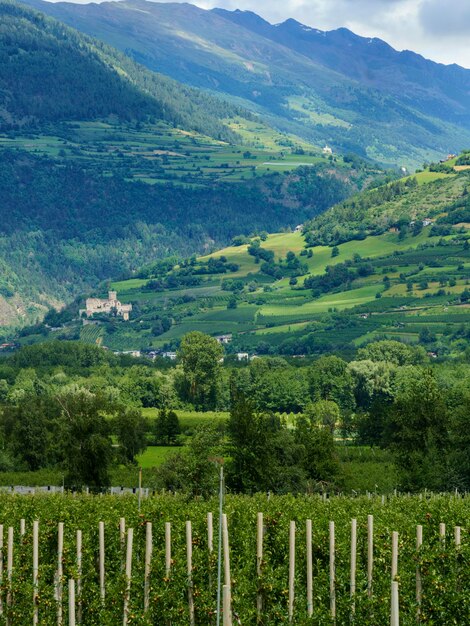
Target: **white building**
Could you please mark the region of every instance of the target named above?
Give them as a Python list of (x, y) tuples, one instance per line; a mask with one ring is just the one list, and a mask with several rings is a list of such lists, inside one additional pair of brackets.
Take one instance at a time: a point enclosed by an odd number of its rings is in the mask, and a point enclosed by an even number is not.
[(215, 337), (215, 338), (220, 344), (225, 345), (229, 344), (232, 340), (232, 334), (227, 334), (225, 335), (220, 335)]

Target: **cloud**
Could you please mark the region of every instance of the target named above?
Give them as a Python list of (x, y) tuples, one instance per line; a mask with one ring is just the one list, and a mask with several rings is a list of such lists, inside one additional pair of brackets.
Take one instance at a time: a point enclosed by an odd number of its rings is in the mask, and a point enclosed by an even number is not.
[(425, 32), (432, 36), (438, 36), (447, 38), (460, 37), (467, 39), (470, 28), (470, 3), (466, 0), (454, 0), (448, 5), (440, 0), (425, 0), (420, 7), (419, 18), (422, 26)]

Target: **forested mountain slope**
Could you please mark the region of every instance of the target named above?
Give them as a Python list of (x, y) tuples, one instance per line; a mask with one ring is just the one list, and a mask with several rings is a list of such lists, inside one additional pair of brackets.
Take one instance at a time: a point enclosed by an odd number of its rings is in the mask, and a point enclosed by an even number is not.
[(129, 0), (96, 4), (54, 3), (30, 0), (35, 6), (80, 30), (108, 42), (147, 67), (187, 83), (224, 95), (262, 114), (280, 129), (295, 133), (319, 144), (330, 143), (339, 151), (352, 151), (385, 163), (416, 166), (449, 152), (462, 149), (470, 143), (470, 108), (469, 97), (470, 71), (455, 66), (445, 67), (410, 53), (398, 53), (379, 40), (365, 40), (343, 29), (329, 33), (317, 32), (291, 20), (281, 25), (272, 26), (254, 14), (245, 12), (205, 11), (189, 4), (147, 2), (143, 0)]
[(239, 115), (242, 111), (236, 107), (177, 83), (169, 78), (147, 71), (124, 55), (99, 42), (77, 32), (56, 21), (16, 3), (5, 1), (0, 3), (0, 130), (34, 127), (41, 123), (68, 120), (87, 120), (115, 116), (123, 120), (144, 120), (150, 118), (162, 120), (189, 130), (195, 130), (219, 139), (234, 140), (235, 135), (222, 120)]
[(39, 319), (51, 304), (60, 305), (107, 278), (135, 271), (143, 264), (172, 253), (186, 255), (227, 244), (235, 234), (295, 226), (369, 184), (384, 173), (375, 166), (354, 158), (326, 157), (318, 149), (297, 137), (275, 131), (243, 109), (144, 69), (120, 53), (26, 7), (9, 2), (0, 2), (0, 112), (0, 265), (0, 325), (19, 324)]

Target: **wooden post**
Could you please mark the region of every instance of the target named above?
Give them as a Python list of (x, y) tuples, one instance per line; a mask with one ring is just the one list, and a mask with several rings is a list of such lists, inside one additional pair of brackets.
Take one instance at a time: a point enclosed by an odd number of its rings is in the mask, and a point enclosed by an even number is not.
[(207, 528), (208, 548), (209, 556), (212, 555), (213, 551), (213, 514), (212, 512), (208, 512), (207, 517)]
[[(417, 620), (419, 623), (420, 619), (422, 596), (422, 585), (421, 572), (418, 559), (416, 570), (416, 592), (417, 614)], [(419, 560), (419, 554), (423, 541), (423, 528), (421, 524), (416, 527), (416, 546), (417, 556)]]
[(0, 524), (0, 616), (3, 615), (3, 594), (2, 590), (3, 582), (4, 557), (4, 528), (2, 524)]
[(350, 567), (350, 588), (351, 610), (352, 614), (354, 614), (355, 610), (356, 577), (357, 544), (357, 520), (352, 518), (351, 523), (351, 544)]
[(131, 589), (132, 567), (133, 536), (133, 529), (129, 528), (127, 532), (127, 541), (126, 562), (125, 571), (126, 583), (126, 587), (124, 597), (123, 624), (123, 626), (126, 626), (128, 622), (129, 609), (130, 593)]
[(223, 626), (232, 626), (231, 600), (231, 590), (229, 585), (223, 585)]
[(333, 623), (336, 623), (336, 602), (335, 579), (335, 525), (334, 521), (329, 521), (329, 567), (330, 589), (330, 612)]
[(195, 625), (194, 603), (193, 592), (192, 562), (192, 526), (191, 521), (187, 520), (186, 523), (186, 542), (187, 564), (188, 590), (189, 622), (191, 626)]
[(446, 526), (445, 523), (440, 523), (439, 526), (439, 534), (442, 547), (446, 546), (445, 545)]
[(39, 557), (39, 523), (37, 520), (33, 522), (33, 623), (34, 625), (38, 624), (38, 575), (39, 567), (38, 563)]
[(105, 602), (105, 547), (104, 526), (104, 522), (100, 521), (99, 524), (99, 571), (100, 591), (100, 595), (102, 604), (106, 603)]
[(263, 550), (263, 536), (264, 532), (263, 527), (264, 527), (263, 514), (262, 512), (258, 512), (257, 517), (257, 545), (256, 562), (258, 582), (257, 605), (257, 620), (260, 621), (262, 613), (263, 605), (263, 597), (262, 593), (260, 589), (262, 572)]
[(124, 517), (121, 517), (119, 521), (119, 533), (120, 539), (121, 561), (121, 570), (124, 570), (125, 563), (126, 539), (126, 522)]
[(77, 577), (76, 598), (78, 606), (77, 609), (77, 620), (78, 624), (81, 624), (82, 618), (82, 601), (81, 597), (82, 589), (82, 531), (77, 529), (76, 536), (76, 561)]
[(171, 569), (171, 523), (166, 521), (165, 526), (165, 566), (166, 578), (169, 578)]
[(69, 618), (68, 623), (69, 621), (69, 626), (76, 626), (75, 600), (75, 582), (73, 579), (69, 579), (68, 586), (68, 594)]
[(460, 549), (461, 543), (461, 528), (460, 526), (456, 526), (454, 529), (454, 539), (455, 545), (457, 549)]
[(139, 514), (141, 509), (142, 489), (142, 467), (139, 467), (139, 478), (138, 497), (138, 508)]
[(295, 590), (295, 538), (296, 528), (295, 521), (290, 521), (289, 532), (289, 565), (288, 606), (288, 611), (289, 623), (292, 623), (294, 612)]
[(309, 617), (313, 616), (313, 564), (312, 541), (312, 520), (307, 518), (306, 523), (306, 547), (307, 569), (307, 612)]
[(229, 542), (227, 517), (226, 514), (222, 514), (222, 528), (224, 572), (223, 601), (223, 607), (224, 625), (227, 624), (231, 625), (232, 621), (231, 598), (231, 587), (230, 564)]
[(398, 532), (393, 531), (392, 536), (392, 558), (391, 575), (391, 579), (394, 581), (398, 573)]
[(62, 581), (63, 573), (63, 552), (64, 530), (64, 525), (61, 521), (58, 525), (58, 547), (57, 558), (56, 585), (57, 618), (57, 622), (58, 626), (62, 626), (63, 620), (63, 609), (62, 605), (63, 589)]
[(399, 626), (399, 598), (398, 581), (392, 581), (391, 586), (391, 618), (390, 622), (391, 626)]
[(14, 538), (14, 531), (13, 527), (8, 527), (8, 542), (7, 565), (7, 579), (8, 583), (7, 600), (7, 606), (10, 607), (12, 603), (12, 588), (13, 566), (13, 560)]
[(25, 534), (25, 520), (26, 519), (22, 518), (20, 520), (20, 535), (21, 541), (22, 541)]
[(152, 523), (147, 521), (146, 528), (145, 560), (144, 581), (144, 612), (147, 612), (149, 608), (150, 592), (150, 577), (151, 563), (153, 543), (152, 534)]
[(367, 520), (367, 587), (368, 597), (371, 598), (373, 591), (373, 570), (374, 548), (374, 520), (373, 515), (368, 515)]
[(222, 516), (223, 544), (224, 562), (224, 584), (231, 588), (230, 565), (229, 543), (228, 530), (227, 517), (225, 513)]
[(207, 530), (208, 552), (208, 578), (209, 592), (213, 591), (212, 590), (212, 574), (211, 567), (212, 563), (213, 545), (213, 513), (208, 511), (207, 518)]

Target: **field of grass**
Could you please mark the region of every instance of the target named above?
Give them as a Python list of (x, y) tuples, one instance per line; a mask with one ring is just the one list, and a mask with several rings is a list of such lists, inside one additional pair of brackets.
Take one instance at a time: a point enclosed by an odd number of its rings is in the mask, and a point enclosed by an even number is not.
[(174, 446), (169, 447), (165, 446), (149, 446), (137, 459), (138, 465), (144, 469), (147, 469), (157, 467), (167, 460), (171, 455), (176, 453), (179, 448)]

